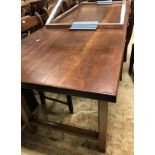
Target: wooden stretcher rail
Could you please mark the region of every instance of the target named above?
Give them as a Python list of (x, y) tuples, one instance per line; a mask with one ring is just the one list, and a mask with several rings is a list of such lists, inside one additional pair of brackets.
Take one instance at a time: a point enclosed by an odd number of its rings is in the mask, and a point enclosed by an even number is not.
[(79, 135), (95, 141), (99, 140), (98, 139), (98, 134), (99, 136), (98, 132), (92, 131), (86, 129), (82, 129), (80, 128), (67, 125), (62, 124), (49, 121), (42, 120), (42, 119), (33, 118), (32, 117), (31, 122), (33, 125), (38, 125), (46, 127), (52, 128), (56, 130), (64, 132), (69, 133), (76, 135)]

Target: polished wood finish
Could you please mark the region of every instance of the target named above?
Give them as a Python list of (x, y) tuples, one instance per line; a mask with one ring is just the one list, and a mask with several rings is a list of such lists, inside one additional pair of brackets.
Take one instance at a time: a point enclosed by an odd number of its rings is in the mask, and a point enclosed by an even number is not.
[[(121, 29), (98, 29), (95, 31), (71, 31), (65, 28), (61, 28), (49, 29), (43, 28), (38, 31), (34, 33), (28, 38), (22, 39), (22, 70), (21, 79), (23, 88), (34, 89), (41, 91), (49, 91), (69, 95), (79, 96), (99, 100), (98, 104), (99, 108), (98, 112), (99, 114), (99, 133), (93, 132), (87, 136), (87, 131), (82, 129), (78, 130), (73, 127), (65, 126), (51, 122), (45, 122), (44, 120), (40, 120), (36, 119), (31, 121), (38, 124), (69, 132), (73, 132), (88, 137), (91, 135), (94, 135), (90, 137), (96, 137), (99, 144), (99, 148), (102, 152), (106, 152), (106, 139), (107, 121), (108, 101), (116, 102), (117, 93), (121, 70), (122, 64), (126, 33), (129, 10), (130, 4), (130, 1), (127, 2), (127, 10), (124, 27)], [(107, 16), (107, 20), (111, 17)], [(100, 100), (105, 100), (104, 102)]]
[(102, 152), (106, 152), (106, 139), (107, 127), (108, 107), (108, 102), (102, 101), (98, 101), (98, 122), (99, 138), (98, 137), (99, 145), (99, 150)]
[(95, 31), (77, 31), (70, 31), (67, 29), (46, 29), (44, 28), (33, 34), (28, 38), (22, 40), (22, 82), (23, 86), (31, 84), (34, 86), (42, 88), (42, 84), (48, 88), (58, 89), (56, 91), (66, 90), (66, 92), (74, 94), (74, 95), (80, 93), (80, 95), (86, 97), (90, 94), (96, 96), (94, 99), (104, 99), (110, 101), (116, 102), (117, 91), (119, 82), (123, 54), (125, 41), (127, 22), (128, 12), (126, 15), (126, 21), (123, 29), (98, 29)]
[[(103, 24), (98, 24), (98, 28), (97, 26), (98, 29), (104, 29), (102, 28), (106, 29), (109, 28), (114, 29), (118, 29), (123, 28), (123, 25), (121, 24), (113, 24), (105, 23)], [(54, 23), (46, 25), (46, 28), (65, 28), (69, 29), (72, 25), (72, 23)]]
[(39, 25), (41, 28), (43, 25), (43, 23), (41, 18), (39, 14), (37, 13), (35, 13), (35, 16), (28, 16), (30, 15), (21, 18), (21, 31), (23, 32), (30, 29), (31, 28), (37, 25)]
[(76, 31), (70, 31), (67, 29), (44, 29), (39, 30), (33, 34), (27, 39), (22, 40), (22, 83), (30, 83), (40, 85), (44, 84), (46, 86), (55, 87), (65, 89), (70, 89), (80, 91), (84, 93), (90, 92), (100, 94), (107, 96), (111, 95), (116, 97), (119, 78), (120, 73), (124, 42), (123, 41), (122, 29), (120, 30), (107, 30), (99, 29), (95, 31)]

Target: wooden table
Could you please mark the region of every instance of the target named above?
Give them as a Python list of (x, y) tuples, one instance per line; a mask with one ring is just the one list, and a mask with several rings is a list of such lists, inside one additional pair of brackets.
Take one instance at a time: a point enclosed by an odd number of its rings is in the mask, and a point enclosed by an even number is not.
[[(34, 122), (38, 124), (52, 127), (58, 130), (63, 130), (63, 132), (68, 132), (84, 136), (91, 139), (98, 141), (100, 151), (105, 152), (106, 148), (107, 115), (108, 109), (108, 102), (116, 102), (118, 88), (121, 70), (125, 40), (127, 24), (130, 2), (127, 2), (127, 9), (124, 28), (120, 29), (98, 29), (95, 31), (70, 31), (65, 28), (58, 28), (50, 29), (42, 28), (28, 37), (22, 40), (22, 71), (21, 75), (22, 83), (22, 88), (59, 93), (69, 95), (89, 98), (98, 100), (98, 132), (91, 131), (52, 122), (46, 122), (42, 120), (31, 119), (31, 121), (28, 121), (29, 117), (26, 113), (27, 108), (22, 108), (26, 124), (32, 130), (31, 123)], [(25, 101), (23, 94), (21, 98)]]

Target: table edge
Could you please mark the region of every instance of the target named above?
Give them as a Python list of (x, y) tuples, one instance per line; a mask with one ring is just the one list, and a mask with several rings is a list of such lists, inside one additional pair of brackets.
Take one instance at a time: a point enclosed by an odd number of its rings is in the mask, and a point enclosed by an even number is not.
[(32, 89), (40, 91), (46, 91), (50, 92), (57, 93), (61, 94), (74, 96), (87, 98), (90, 99), (98, 100), (102, 100), (115, 103), (117, 99), (117, 95), (105, 94), (107, 93), (103, 94), (95, 92), (91, 92), (79, 90), (76, 90), (68, 88), (59, 88), (54, 86), (50, 86), (37, 84), (29, 83), (21, 82), (21, 88), (30, 89)]

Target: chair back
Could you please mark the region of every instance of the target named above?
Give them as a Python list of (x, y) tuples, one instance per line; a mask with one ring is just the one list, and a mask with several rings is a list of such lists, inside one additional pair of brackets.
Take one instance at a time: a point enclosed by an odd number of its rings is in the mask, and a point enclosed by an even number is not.
[(34, 15), (35, 12), (39, 12), (37, 13), (41, 14), (43, 13), (42, 10), (43, 7), (48, 8), (48, 0), (39, 0), (31, 2), (30, 3), (31, 11), (32, 11)]
[(68, 10), (69, 9), (68, 5), (66, 1), (63, 1), (61, 5), (62, 12), (64, 12)]
[(23, 17), (27, 15), (31, 15), (31, 12), (30, 5), (29, 4), (21, 6), (21, 17)]
[(30, 29), (31, 28), (37, 25), (40, 25), (38, 26), (43, 27), (43, 23), (41, 18), (39, 14), (37, 13), (35, 13), (35, 16), (30, 16), (28, 15), (22, 18), (21, 19), (21, 31), (23, 32)]

